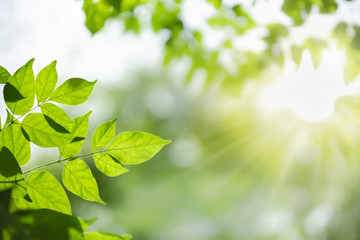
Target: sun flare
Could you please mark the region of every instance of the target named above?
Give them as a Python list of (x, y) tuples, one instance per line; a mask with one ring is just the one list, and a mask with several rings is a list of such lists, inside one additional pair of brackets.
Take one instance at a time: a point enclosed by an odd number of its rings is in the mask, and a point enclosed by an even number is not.
[(277, 111), (286, 109), (291, 111), (301, 119), (308, 122), (323, 121), (333, 114), (336, 101), (339, 97), (346, 95), (346, 87), (342, 72), (345, 60), (345, 54), (331, 49), (323, 51), (323, 59), (319, 68), (315, 69), (313, 65), (310, 53), (308, 51), (304, 51), (301, 62), (298, 68), (292, 63), (289, 62), (285, 64), (284, 72), (283, 76), (272, 85), (266, 87), (260, 92), (259, 97), (260, 104), (264, 111), (273, 113)]

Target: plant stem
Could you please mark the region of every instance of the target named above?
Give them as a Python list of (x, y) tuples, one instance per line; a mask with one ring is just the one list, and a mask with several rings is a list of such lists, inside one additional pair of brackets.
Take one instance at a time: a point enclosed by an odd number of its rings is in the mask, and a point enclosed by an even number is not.
[[(40, 165), (29, 169), (23, 172), (23, 174), (25, 174), (40, 168), (48, 166), (66, 161), (73, 159), (89, 156), (95, 153), (92, 152), (91, 153), (83, 154), (84, 155), (79, 155), (63, 159), (59, 160), (61, 159), (55, 161)], [(106, 150), (101, 150), (103, 151), (97, 151), (99, 152), (103, 152)], [(96, 153), (98, 152), (94, 152)]]

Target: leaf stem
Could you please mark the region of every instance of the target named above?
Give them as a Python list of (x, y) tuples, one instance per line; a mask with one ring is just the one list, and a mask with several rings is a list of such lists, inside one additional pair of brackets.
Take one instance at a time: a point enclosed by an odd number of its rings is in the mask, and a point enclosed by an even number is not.
[(104, 150), (101, 151), (88, 153), (87, 154), (79, 155), (63, 159), (59, 159), (55, 161), (43, 164), (29, 169), (23, 172), (23, 174), (25, 174), (33, 171), (40, 168), (48, 166), (66, 161), (78, 158), (85, 157), (89, 156), (95, 153), (102, 152), (106, 151)]

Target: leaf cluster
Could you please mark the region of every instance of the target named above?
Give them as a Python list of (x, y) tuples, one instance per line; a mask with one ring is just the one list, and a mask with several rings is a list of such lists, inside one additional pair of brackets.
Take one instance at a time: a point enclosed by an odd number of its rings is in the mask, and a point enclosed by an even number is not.
[[(71, 119), (61, 107), (56, 104), (77, 105), (85, 102), (91, 94), (96, 81), (91, 82), (80, 78), (70, 78), (57, 87), (58, 76), (56, 69), (56, 60), (42, 69), (35, 78), (32, 67), (33, 58), (11, 75), (4, 67), (0, 67), (0, 83), (4, 85), (4, 98), (6, 105), (7, 117), (5, 123), (0, 125), (0, 192), (9, 193), (10, 204), (5, 205), (1, 208), (2, 216), (9, 216), (0, 226), (2, 235), (12, 239), (55, 239), (52, 234), (64, 227), (69, 228), (64, 232), (68, 236), (60, 239), (128, 239), (128, 236), (117, 236), (98, 232), (84, 233), (87, 227), (83, 226), (86, 221), (73, 217), (69, 199), (61, 183), (48, 171), (38, 171), (37, 169), (56, 164), (62, 168), (62, 183), (68, 191), (86, 200), (106, 204), (101, 198), (96, 180), (93, 175), (84, 158), (92, 156), (97, 168), (106, 175), (111, 177), (118, 176), (128, 171), (123, 165), (140, 164), (152, 158), (162, 147), (170, 142), (148, 133), (140, 132), (124, 132), (116, 135), (116, 119), (104, 123), (97, 127), (92, 136), (92, 142), (91, 152), (84, 154), (80, 154), (87, 134), (90, 112), (78, 117)], [(27, 164), (31, 158), (31, 150), (30, 143), (46, 148), (58, 148), (59, 154), (57, 160), (25, 170), (20, 167)], [(45, 233), (38, 237), (37, 227), (44, 224), (49, 224), (49, 235)], [(64, 222), (60, 227), (53, 222)], [(30, 231), (27, 225), (31, 218)], [(25, 236), (17, 238), (19, 234)]]

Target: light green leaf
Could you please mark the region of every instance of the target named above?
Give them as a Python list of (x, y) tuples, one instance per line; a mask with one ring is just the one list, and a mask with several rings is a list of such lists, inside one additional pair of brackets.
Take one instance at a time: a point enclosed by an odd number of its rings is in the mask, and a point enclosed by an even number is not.
[(62, 179), (63, 183), (68, 190), (73, 193), (86, 200), (98, 202), (105, 205), (105, 202), (102, 201), (100, 197), (96, 180), (93, 176), (91, 171), (85, 163), (80, 159), (74, 159), (76, 160), (69, 161), (65, 164), (62, 175)]
[(2, 147), (0, 153), (0, 191), (2, 191), (8, 189), (12, 187), (16, 184), (21, 181), (24, 181), (21, 170), (14, 156), (8, 148), (4, 147)]
[(10, 113), (8, 109), (6, 109), (7, 114), (6, 121), (4, 125), (5, 126), (13, 122), (18, 123), (19, 123), (14, 116)]
[(40, 71), (36, 78), (36, 95), (38, 103), (40, 103), (46, 100), (51, 94), (54, 90), (58, 79), (58, 76), (56, 70), (56, 61), (54, 61)]
[(128, 169), (124, 168), (119, 162), (108, 154), (104, 152), (99, 152), (93, 154), (94, 161), (97, 168), (102, 172), (108, 176), (112, 177), (114, 176), (118, 176), (126, 172), (128, 172)]
[(74, 136), (70, 133), (62, 132), (61, 133), (62, 129), (58, 129), (58, 126), (50, 126), (48, 122), (45, 118), (43, 114), (39, 113), (34, 113), (27, 115), (24, 119), (21, 124), (22, 127), (26, 132), (29, 137), (30, 141), (41, 147), (46, 147), (44, 148), (52, 147), (56, 147), (65, 145), (69, 143), (73, 140)]
[(11, 76), (10, 74), (4, 67), (0, 66), (0, 84), (5, 84)]
[(49, 209), (63, 213), (71, 215), (71, 209), (69, 201), (67, 196), (64, 190), (60, 184), (53, 175), (46, 171), (37, 171), (31, 173), (28, 178), (26, 182), (27, 188), (27, 192), (32, 201), (30, 202), (23, 198), (16, 198), (16, 205), (21, 209)]
[(151, 134), (142, 132), (123, 132), (116, 137), (109, 145), (106, 150), (110, 155), (119, 161), (123, 164), (138, 164), (146, 161), (153, 157), (156, 153), (160, 151), (163, 146), (171, 142), (172, 141), (161, 139), (161, 138)]
[(221, 0), (208, 0), (208, 2), (212, 4), (216, 9), (220, 9), (221, 7), (222, 2), (221, 4), (222, 1)]
[[(11, 112), (17, 115), (21, 115), (25, 114), (30, 111), (34, 104), (35, 92), (35, 81), (32, 66), (34, 59), (31, 59), (22, 67), (15, 72), (13, 76), (9, 79), (4, 88), (4, 96), (7, 107), (11, 110)], [(9, 91), (12, 94), (8, 94)]]
[(11, 124), (2, 131), (1, 132), (1, 137), (3, 145), (7, 147), (12, 153), (19, 164), (19, 165), (23, 165), (27, 163), (30, 159), (31, 155), (30, 143), (24, 136), (21, 128), (19, 124)]
[(116, 131), (115, 126), (116, 128), (116, 122), (117, 118), (114, 119), (114, 120), (107, 122), (104, 123), (99, 126), (98, 126), (93, 135), (92, 140), (92, 152), (99, 149), (104, 147), (110, 143), (111, 141), (115, 136)]
[(47, 116), (54, 120), (54, 121), (62, 126), (66, 127), (68, 125), (72, 124), (72, 120), (70, 118), (65, 112), (63, 109), (52, 103), (45, 103), (40, 106), (42, 113)]
[(112, 12), (112, 8), (107, 1), (104, 0), (94, 1), (95, 3), (94, 4), (92, 0), (85, 0), (83, 5), (83, 9), (85, 13), (86, 17), (86, 23), (85, 21), (86, 27), (92, 32), (90, 33), (95, 34), (97, 32), (101, 29), (102, 29), (106, 21), (109, 17), (111, 17)]
[(84, 234), (84, 240), (121, 240), (127, 240), (132, 238), (132, 236), (127, 234), (123, 235), (118, 235), (110, 233), (101, 232), (97, 231), (91, 231), (93, 232), (88, 232)]
[(320, 66), (322, 58), (322, 52), (323, 48), (327, 45), (324, 42), (316, 39), (308, 38), (304, 43), (304, 48), (307, 48), (309, 51), (311, 55), (313, 64), (315, 69), (316, 69)]
[(302, 53), (303, 49), (300, 47), (296, 45), (293, 45), (291, 48), (292, 57), (294, 62), (295, 62), (297, 66), (299, 66), (302, 58)]
[(71, 78), (66, 81), (56, 89), (55, 90), (51, 95), (49, 99), (49, 100), (64, 104), (71, 105), (77, 105), (82, 103), (86, 101), (90, 95), (94, 86), (96, 82), (97, 81), (89, 82), (80, 78)]
[(68, 158), (72, 157), (80, 152), (86, 136), (88, 127), (89, 117), (92, 112), (93, 111), (89, 111), (89, 112), (82, 116), (76, 118), (71, 121), (73, 121), (72, 125), (69, 126), (69, 130), (75, 137), (72, 142), (60, 147), (59, 146), (59, 151), (62, 157), (64, 158)]

